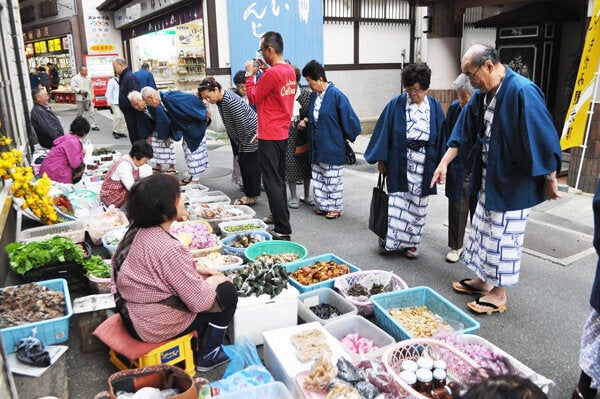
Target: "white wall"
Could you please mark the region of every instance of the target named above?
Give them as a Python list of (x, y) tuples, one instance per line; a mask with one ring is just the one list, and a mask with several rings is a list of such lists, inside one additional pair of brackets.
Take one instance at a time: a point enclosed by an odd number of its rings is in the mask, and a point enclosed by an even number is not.
[(323, 53), (324, 51), (323, 61), (325, 65), (346, 64), (352, 64), (354, 55), (354, 36), (352, 23), (324, 23), (323, 30)]
[(496, 28), (482, 28), (464, 27), (463, 30), (462, 44), (461, 57), (468, 48), (475, 44), (479, 43), (489, 45), (495, 47), (496, 35)]
[(430, 89), (448, 89), (452, 87), (452, 83), (460, 73), (461, 43), (461, 39), (457, 37), (455, 38), (429, 38), (427, 44), (427, 50), (429, 55), (427, 63), (432, 70), (431, 84)]

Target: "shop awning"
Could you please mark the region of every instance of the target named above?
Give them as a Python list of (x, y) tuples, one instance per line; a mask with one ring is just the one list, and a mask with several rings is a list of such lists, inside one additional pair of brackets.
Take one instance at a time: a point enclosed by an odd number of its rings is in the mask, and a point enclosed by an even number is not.
[(129, 3), (134, 2), (131, 0), (106, 0), (100, 4), (96, 9), (100, 11), (115, 11), (119, 9), (124, 6), (128, 5)]
[(478, 21), (473, 24), (474, 27), (482, 28), (483, 27), (503, 27), (512, 26), (535, 25), (543, 23), (551, 23), (572, 21), (576, 21), (580, 20), (579, 12), (572, 7), (564, 7), (558, 3), (547, 1), (530, 3), (522, 7), (501, 13)]

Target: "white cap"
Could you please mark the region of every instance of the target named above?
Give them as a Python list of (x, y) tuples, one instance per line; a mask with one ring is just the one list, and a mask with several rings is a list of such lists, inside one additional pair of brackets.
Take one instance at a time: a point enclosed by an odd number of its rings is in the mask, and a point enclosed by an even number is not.
[(416, 375), (418, 381), (423, 382), (428, 382), (432, 381), (433, 376), (431, 370), (422, 368), (421, 368), (417, 370)]
[(446, 363), (444, 360), (440, 359), (439, 360), (435, 360), (433, 363), (433, 368), (436, 369), (444, 369), (444, 371), (447, 367)]
[(441, 380), (445, 379), (447, 375), (445, 370), (443, 369), (434, 369), (433, 372), (433, 378), (437, 380)]
[(409, 385), (412, 385), (416, 383), (417, 379), (417, 378), (414, 372), (405, 370), (400, 373), (399, 376), (403, 381)]
[(421, 358), (417, 359), (417, 364), (419, 368), (422, 368), (431, 370), (433, 367), (433, 361), (431, 358), (427, 357), (419, 357)]
[(416, 362), (412, 360), (404, 360), (401, 365), (402, 369), (403, 370), (413, 372), (413, 373), (416, 372), (419, 367), (418, 366)]

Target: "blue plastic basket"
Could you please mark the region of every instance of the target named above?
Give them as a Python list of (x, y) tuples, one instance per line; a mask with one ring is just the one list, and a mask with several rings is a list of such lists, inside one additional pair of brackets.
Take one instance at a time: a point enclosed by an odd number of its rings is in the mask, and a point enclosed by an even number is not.
[(456, 325), (457, 321), (464, 328), (456, 333), (472, 334), (479, 329), (480, 325), (477, 321), (461, 310), (434, 290), (428, 287), (416, 287), (403, 290), (374, 295), (370, 298), (374, 305), (376, 324), (391, 335), (398, 341), (415, 338), (398, 322), (389, 314), (389, 310), (395, 308), (401, 308), (421, 306), (427, 306), (428, 310), (438, 315), (451, 325)]
[(334, 278), (310, 285), (304, 285), (300, 283), (290, 275), (301, 267), (313, 265), (318, 261), (328, 262), (332, 260), (338, 264), (347, 264), (351, 273), (361, 271), (361, 269), (354, 265), (340, 258), (333, 254), (329, 253), (318, 256), (292, 262), (286, 264), (286, 270), (290, 276), (290, 283), (302, 293), (324, 287), (334, 288), (334, 283), (336, 278)]
[(51, 290), (64, 292), (66, 309), (66, 314), (62, 317), (11, 327), (0, 329), (5, 350), (7, 354), (16, 352), (15, 346), (21, 339), (32, 335), (32, 329), (37, 327), (37, 332), (35, 336), (46, 346), (68, 341), (69, 324), (69, 320), (73, 314), (70, 296), (66, 279), (54, 279), (35, 283), (47, 287)]
[(249, 234), (256, 235), (263, 237), (263, 242), (272, 241), (272, 235), (265, 231), (246, 231), (241, 233), (225, 237), (220, 240), (223, 246), (221, 249), (221, 252), (226, 255), (234, 255), (240, 257), (245, 260), (247, 259), (245, 256), (245, 252), (247, 248), (240, 248), (234, 247), (230, 245), (238, 236), (245, 235)]

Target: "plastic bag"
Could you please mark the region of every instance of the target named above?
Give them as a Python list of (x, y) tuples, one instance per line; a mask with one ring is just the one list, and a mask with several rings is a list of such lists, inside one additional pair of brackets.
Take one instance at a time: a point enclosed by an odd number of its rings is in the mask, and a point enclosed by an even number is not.
[(85, 152), (84, 157), (84, 163), (87, 164), (92, 164), (93, 160), (92, 155), (94, 150), (94, 146), (92, 142), (88, 139), (87, 139), (83, 145), (83, 148)]
[(225, 353), (230, 359), (230, 363), (224, 373), (223, 378), (224, 379), (235, 373), (240, 371), (249, 366), (255, 365), (258, 366), (264, 366), (259, 356), (255, 345), (245, 336), (240, 336), (233, 345), (222, 345), (222, 348)]
[(219, 395), (236, 392), (249, 388), (265, 384), (270, 382), (274, 382), (274, 379), (268, 370), (263, 365), (252, 365), (232, 374), (227, 377), (215, 382), (211, 382), (211, 387), (218, 389)]
[(44, 346), (40, 340), (32, 336), (18, 340), (16, 355), (18, 361), (24, 364), (37, 367), (47, 367), (51, 365), (51, 361), (49, 353), (44, 347)]

